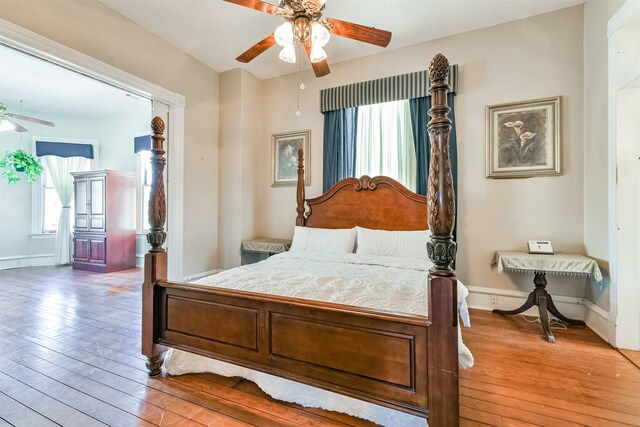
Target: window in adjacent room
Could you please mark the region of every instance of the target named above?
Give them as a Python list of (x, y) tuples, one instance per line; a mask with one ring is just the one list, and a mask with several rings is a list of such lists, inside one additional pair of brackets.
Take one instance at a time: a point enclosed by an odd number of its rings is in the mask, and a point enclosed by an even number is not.
[[(32, 237), (36, 238), (40, 237), (55, 236), (57, 230), (62, 208), (62, 204), (54, 185), (52, 177), (44, 157), (39, 155), (40, 163), (43, 167), (43, 171), (38, 181), (34, 182), (32, 188), (32, 206), (31, 231)], [(33, 152), (37, 154), (36, 141), (50, 141), (51, 143), (74, 144), (89, 145), (93, 146), (93, 151), (97, 156), (98, 144), (97, 140), (66, 139), (62, 138), (38, 137), (33, 137)], [(79, 163), (80, 171), (86, 171), (91, 170), (98, 160), (95, 158), (88, 161)], [(73, 205), (73, 196), (70, 203)]]
[(416, 191), (416, 155), (411, 120), (409, 100), (395, 101), (358, 107), (358, 112), (356, 140), (356, 176), (367, 175), (371, 176), (382, 175), (388, 176), (397, 180), (412, 191)]
[(147, 150), (139, 151), (137, 155), (138, 159), (138, 180), (140, 187), (140, 196), (141, 209), (138, 211), (141, 212), (140, 222), (141, 226), (140, 233), (147, 233), (150, 228), (148, 213), (149, 212), (148, 208), (150, 196), (151, 188), (152, 173), (150, 160), (151, 158), (151, 152)]
[(52, 233), (56, 233), (60, 216), (62, 205), (55, 189), (53, 185), (51, 176), (45, 162), (42, 162), (44, 170), (41, 175), (42, 197), (42, 228), (41, 232), (44, 234)]

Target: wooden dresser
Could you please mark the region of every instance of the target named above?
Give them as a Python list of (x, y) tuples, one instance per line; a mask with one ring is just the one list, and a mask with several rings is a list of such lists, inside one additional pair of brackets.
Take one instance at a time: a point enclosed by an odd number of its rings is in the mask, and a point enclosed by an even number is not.
[(127, 269), (135, 267), (136, 257), (136, 173), (110, 170), (97, 170), (95, 171), (73, 173), (75, 202), (74, 215), (74, 241), (73, 268), (103, 273)]

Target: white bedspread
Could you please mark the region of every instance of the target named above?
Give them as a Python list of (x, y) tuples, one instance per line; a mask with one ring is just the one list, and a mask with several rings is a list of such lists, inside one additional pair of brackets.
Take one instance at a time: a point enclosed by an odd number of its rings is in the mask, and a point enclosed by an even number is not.
[[(246, 291), (338, 303), (404, 313), (422, 315), (427, 315), (427, 276), (431, 263), (426, 260), (346, 254), (339, 255), (307, 252), (289, 252), (274, 256), (262, 262), (226, 271), (197, 280), (196, 283)], [(246, 368), (177, 350), (171, 350), (165, 359), (164, 370), (171, 375), (200, 372), (211, 372), (225, 376), (237, 376), (253, 381), (275, 399), (341, 412), (369, 420), (385, 426), (400, 427), (426, 426), (425, 420), (411, 415)], [(469, 291), (458, 281), (458, 297), (460, 313), (464, 323), (468, 326), (468, 314), (465, 299)], [(462, 368), (470, 368), (473, 364), (473, 357), (459, 335), (459, 363)]]

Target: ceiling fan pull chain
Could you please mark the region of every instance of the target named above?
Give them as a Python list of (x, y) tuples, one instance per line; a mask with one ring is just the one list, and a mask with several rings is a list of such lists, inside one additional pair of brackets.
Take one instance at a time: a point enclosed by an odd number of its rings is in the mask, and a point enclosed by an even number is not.
[[(304, 83), (301, 82), (300, 71), (300, 62), (302, 61), (297, 61), (297, 79), (298, 83), (297, 88), (297, 107), (296, 116), (300, 117), (301, 116), (300, 105), (300, 93), (303, 88), (304, 90)], [(300, 46), (295, 47), (298, 51), (300, 50)]]

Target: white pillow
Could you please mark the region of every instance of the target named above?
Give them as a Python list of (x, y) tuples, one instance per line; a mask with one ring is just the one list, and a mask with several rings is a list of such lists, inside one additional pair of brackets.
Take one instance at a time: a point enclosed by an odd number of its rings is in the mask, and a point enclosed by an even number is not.
[(431, 236), (430, 230), (418, 231), (394, 231), (376, 230), (359, 227), (357, 227), (357, 254), (384, 256), (405, 257), (423, 259), (428, 259), (427, 250), (426, 245)]
[(290, 251), (295, 252), (311, 251), (329, 253), (353, 253), (356, 236), (356, 229), (333, 229), (313, 228), (296, 226)]

